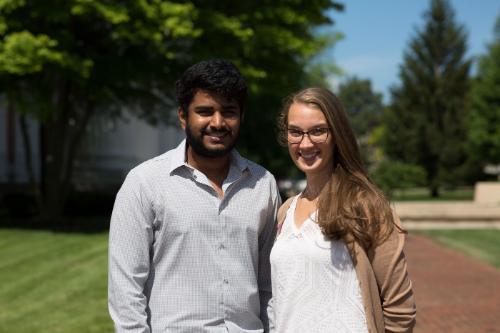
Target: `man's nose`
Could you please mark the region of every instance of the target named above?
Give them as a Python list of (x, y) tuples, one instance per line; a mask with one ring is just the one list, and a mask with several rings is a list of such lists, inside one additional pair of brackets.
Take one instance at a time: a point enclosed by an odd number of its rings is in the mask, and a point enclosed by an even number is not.
[(225, 124), (225, 120), (221, 113), (219, 112), (215, 112), (212, 116), (211, 120), (210, 125), (215, 128), (222, 128)]

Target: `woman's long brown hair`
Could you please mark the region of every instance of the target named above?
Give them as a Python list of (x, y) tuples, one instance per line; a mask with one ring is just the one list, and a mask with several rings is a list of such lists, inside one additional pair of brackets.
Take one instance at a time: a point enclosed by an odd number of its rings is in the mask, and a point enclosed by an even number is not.
[(291, 95), (286, 99), (278, 121), (278, 126), (280, 134), (280, 142), (285, 145), (288, 122), (288, 113), (292, 103), (302, 103), (318, 109), (323, 112), (330, 128), (333, 141), (333, 168), (331, 176), (319, 196), (317, 221), (325, 236), (332, 240), (344, 240), (352, 254), (354, 240), (367, 251), (378, 243), (383, 242), (393, 230), (395, 225), (391, 207), (389, 202), (383, 194), (369, 178), (364, 168), (356, 139), (348, 120), (347, 115), (339, 99), (329, 90), (321, 88), (307, 88)]

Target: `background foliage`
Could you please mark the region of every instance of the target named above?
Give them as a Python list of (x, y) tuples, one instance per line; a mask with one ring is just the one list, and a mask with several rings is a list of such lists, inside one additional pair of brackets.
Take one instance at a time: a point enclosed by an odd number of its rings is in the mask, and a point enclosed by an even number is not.
[(478, 165), (493, 164), (500, 164), (500, 16), (498, 16), (494, 30), (494, 39), (489, 46), (487, 53), (479, 58), (478, 73), (473, 85), (472, 94), (472, 108), (469, 133), (470, 137), (470, 152), (471, 156), (475, 161), (479, 161)]
[[(320, 36), (314, 33), (317, 26), (333, 24), (326, 11), (342, 10), (342, 5), (330, 0), (229, 2), (225, 1), (194, 1), (130, 0), (115, 2), (100, 0), (72, 0), (24, 1), (0, 1), (0, 84), (7, 97), (8, 108), (20, 113), (28, 167), (31, 175), (31, 181), (43, 219), (54, 220), (60, 216), (70, 189), (74, 159), (90, 120), (94, 117), (120, 117), (126, 109), (151, 122), (169, 119), (168, 114), (176, 108), (172, 98), (174, 81), (186, 67), (202, 59), (218, 57), (228, 58), (236, 63), (248, 80), (251, 92), (248, 115), (241, 142), (242, 150), (249, 156), (279, 174), (290, 165), (274, 139), (274, 121), (283, 97), (310, 79), (307, 65), (312, 58), (335, 40), (336, 36)], [(25, 124), (26, 114), (41, 121), (42, 184), (35, 183), (30, 157), (32, 149)]]
[(384, 117), (385, 129), (383, 142), (385, 151), (389, 157), (406, 163), (419, 165), (425, 169), (427, 177), (426, 184), (432, 192), (432, 196), (438, 196), (440, 187), (444, 184), (455, 184), (460, 182), (465, 172), (460, 168), (466, 161), (467, 120), (469, 113), (469, 91), (470, 87), (469, 72), (472, 61), (464, 56), (467, 50), (465, 27), (455, 22), (453, 10), (447, 0), (432, 0), (428, 11), (424, 14), (425, 26), (417, 31), (415, 36), (411, 39), (404, 56), (404, 61), (400, 68), (400, 75), (401, 84), (392, 90), (392, 102)]

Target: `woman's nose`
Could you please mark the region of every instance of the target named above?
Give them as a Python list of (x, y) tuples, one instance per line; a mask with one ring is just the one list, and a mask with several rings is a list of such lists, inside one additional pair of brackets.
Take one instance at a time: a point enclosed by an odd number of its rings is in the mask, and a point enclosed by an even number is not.
[(300, 143), (299, 142), (299, 147), (309, 147), (313, 145), (312, 141), (310, 139), (309, 134), (305, 133), (304, 133), (303, 137)]

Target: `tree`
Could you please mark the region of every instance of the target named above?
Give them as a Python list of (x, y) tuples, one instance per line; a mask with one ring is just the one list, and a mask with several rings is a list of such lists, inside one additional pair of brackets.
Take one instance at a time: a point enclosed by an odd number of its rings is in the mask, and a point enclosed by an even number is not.
[[(254, 1), (250, 2), (204, 1), (183, 2), (155, 0), (129, 0), (117, 2), (102, 0), (50, 0), (44, 1), (0, 0), (0, 84), (7, 97), (8, 107), (14, 109), (24, 117), (29, 115), (40, 121), (42, 128), (41, 146), (43, 179), (41, 184), (32, 183), (38, 194), (41, 214), (44, 219), (53, 220), (60, 216), (70, 188), (74, 157), (91, 118), (97, 115), (119, 117), (124, 107), (153, 122), (166, 118), (165, 113), (175, 108), (172, 96), (173, 82), (187, 66), (203, 58), (214, 57), (225, 57), (233, 60), (247, 77), (254, 97), (250, 104), (261, 107), (250, 124), (251, 134), (245, 137), (249, 152), (258, 150), (251, 139), (257, 136), (256, 144), (261, 144), (261, 129), (265, 127), (267, 132), (278, 106), (278, 95), (291, 88), (299, 85), (306, 75), (304, 68), (309, 58), (327, 45), (327, 40), (314, 36), (313, 29), (318, 25), (331, 23), (325, 11), (342, 8), (337, 2), (322, 0), (289, 2), (285, 1)], [(27, 153), (31, 149), (28, 138), (25, 143)]]
[(425, 185), (425, 171), (419, 166), (404, 163), (396, 161), (382, 160), (373, 171), (371, 176), (376, 184), (390, 197), (395, 189), (403, 190)]
[(349, 77), (348, 79), (339, 85), (338, 95), (344, 105), (352, 126), (356, 135), (359, 137), (365, 136), (371, 132), (376, 126), (380, 125), (383, 108), (382, 95), (372, 90), (371, 80), (367, 79), (362, 79), (355, 77)]
[[(192, 5), (167, 2), (154, 2), (150, 4), (134, 1), (121, 4), (111, 4), (106, 1), (4, 1), (0, 2), (0, 74), (9, 105), (23, 116), (29, 115), (41, 121), (42, 183), (38, 192), (41, 213), (45, 219), (57, 218), (61, 214), (70, 186), (74, 158), (90, 118), (97, 113), (119, 112), (123, 106), (140, 106), (144, 108), (159, 104), (160, 96), (157, 91), (166, 89), (173, 78), (172, 71), (189, 49), (185, 45), (202, 32), (191, 24), (195, 13)], [(154, 80), (159, 76), (165, 76), (165, 80)], [(30, 140), (24, 140), (28, 151)]]
[(332, 24), (331, 18), (326, 14), (326, 9), (342, 10), (342, 6), (335, 1), (316, 0), (310, 1), (281, 1), (246, 1), (236, 2), (214, 1), (200, 1), (196, 5), (201, 11), (199, 17), (205, 20), (203, 25), (213, 29), (213, 22), (218, 20), (217, 16), (209, 18), (214, 11), (223, 12), (231, 8), (232, 17), (243, 26), (251, 28), (252, 35), (243, 42), (239, 42), (230, 36), (230, 28), (223, 27), (198, 39), (195, 53), (209, 56), (213, 49), (228, 52), (247, 77), (255, 78), (250, 80), (250, 93), (248, 105), (248, 115), (245, 119), (238, 147), (243, 154), (255, 161), (264, 165), (279, 178), (290, 174), (290, 170), (295, 169), (290, 162), (287, 152), (279, 146), (276, 133), (276, 117), (282, 105), (283, 98), (292, 92), (311, 84), (309, 66), (315, 56), (336, 40), (338, 35), (319, 35), (315, 32), (319, 26)]
[(457, 183), (461, 177), (461, 167), (466, 159), (466, 149), (468, 102), (470, 84), (469, 80), (470, 60), (465, 58), (466, 47), (466, 33), (464, 27), (455, 22), (453, 10), (447, 0), (432, 0), (429, 9), (424, 15), (425, 27), (417, 32), (410, 42), (404, 56), (404, 63), (400, 68), (399, 77), (402, 84), (392, 89), (392, 104), (384, 116), (385, 131), (384, 148), (389, 157), (406, 163), (419, 165), (425, 169), (427, 176), (427, 184), (433, 197), (438, 196), (440, 185)]
[(344, 106), (348, 115), (351, 124), (358, 140), (365, 165), (370, 166), (374, 161), (375, 147), (372, 139), (374, 132), (381, 123), (381, 119), (384, 106), (382, 100), (382, 95), (373, 91), (370, 80), (366, 79), (362, 79), (355, 77), (350, 77), (339, 86), (338, 95)]
[(479, 63), (477, 77), (473, 83), (472, 96), (472, 105), (470, 129), (469, 135), (471, 146), (470, 152), (479, 163), (483, 166), (488, 163), (495, 164), (500, 164), (500, 16), (498, 16), (494, 30), (494, 39), (488, 48), (488, 53), (479, 59)]

